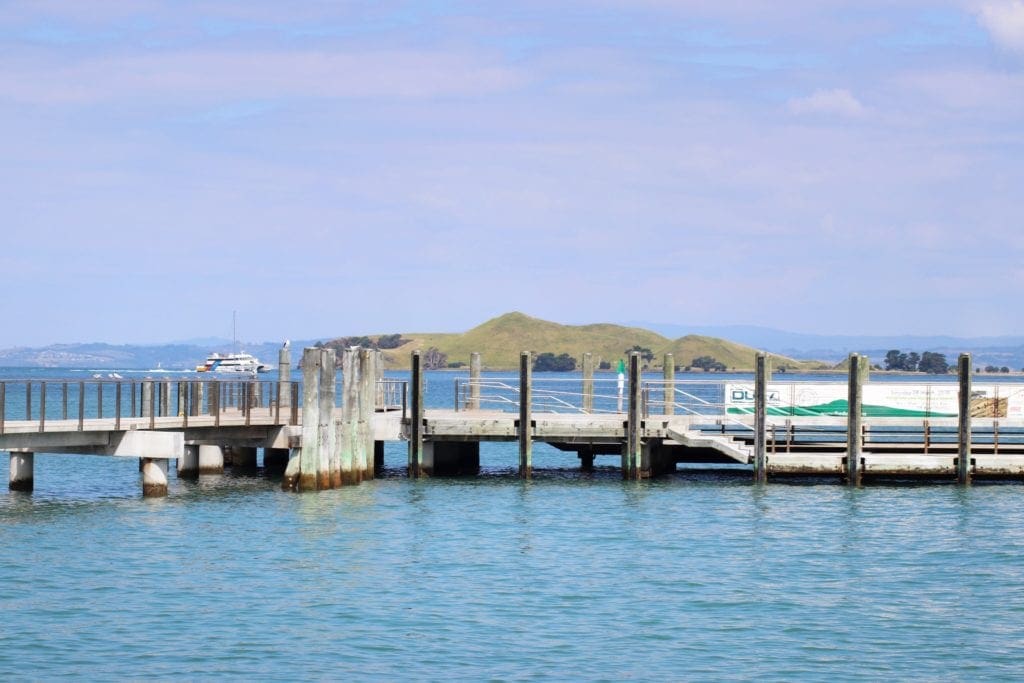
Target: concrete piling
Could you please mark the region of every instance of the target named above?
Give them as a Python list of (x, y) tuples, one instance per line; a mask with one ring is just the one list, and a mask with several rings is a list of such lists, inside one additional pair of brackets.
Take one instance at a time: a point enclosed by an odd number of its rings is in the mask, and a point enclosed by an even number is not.
[(142, 458), (142, 475), (143, 497), (159, 497), (166, 496), (168, 491), (168, 459), (162, 458)]
[(199, 473), (199, 452), (200, 446), (186, 444), (184, 448), (183, 457), (177, 461), (177, 476), (180, 478), (196, 478)]
[(278, 367), (278, 405), (281, 407), (290, 407), (291, 403), (290, 379), (291, 373), (291, 357), (289, 345), (287, 344), (279, 350)]
[(33, 491), (34, 485), (34, 453), (30, 452), (10, 452), (9, 490), (13, 491), (28, 492)]
[(198, 474), (223, 474), (225, 460), (223, 447), (219, 445), (203, 444), (198, 447)]

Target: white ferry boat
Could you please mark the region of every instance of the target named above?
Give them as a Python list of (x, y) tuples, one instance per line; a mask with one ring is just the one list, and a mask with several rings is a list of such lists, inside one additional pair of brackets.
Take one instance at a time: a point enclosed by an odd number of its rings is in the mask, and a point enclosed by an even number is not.
[(259, 372), (265, 372), (269, 370), (268, 366), (259, 362), (255, 357), (250, 354), (242, 352), (225, 354), (213, 353), (207, 358), (204, 364), (196, 367), (196, 372), (236, 373), (254, 375)]

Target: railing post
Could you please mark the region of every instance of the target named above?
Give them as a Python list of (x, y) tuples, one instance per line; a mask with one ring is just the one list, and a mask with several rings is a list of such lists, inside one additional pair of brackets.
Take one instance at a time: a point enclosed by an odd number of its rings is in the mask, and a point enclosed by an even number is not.
[(4, 433), (6, 409), (6, 382), (0, 382), (0, 434)]
[(62, 421), (68, 419), (68, 386), (67, 382), (62, 382)]
[(120, 381), (115, 384), (115, 431), (120, 431), (121, 419), (121, 414), (122, 384)]
[(754, 468), (755, 482), (762, 483), (767, 481), (766, 442), (765, 438), (766, 416), (766, 390), (767, 380), (766, 353), (758, 352), (755, 359), (754, 436)]
[(85, 398), (85, 382), (79, 382), (78, 403), (78, 431), (84, 431)]
[(675, 371), (674, 356), (671, 352), (664, 355), (663, 368), (664, 390), (664, 409), (663, 411), (665, 415), (674, 415), (674, 385)]
[(472, 352), (470, 357), (469, 398), (467, 404), (467, 410), (479, 410), (480, 406), (480, 384), (482, 364), (481, 361), (481, 354), (478, 352)]
[(46, 382), (42, 381), (40, 384), (40, 415), (39, 432), (45, 431), (46, 405)]
[(853, 352), (849, 357), (847, 443), (846, 480), (849, 485), (856, 486), (860, 484), (862, 474), (860, 464), (863, 447), (862, 416), (862, 385), (863, 379), (862, 364), (867, 362), (867, 359)]
[(640, 459), (642, 446), (641, 439), (641, 390), (640, 357), (639, 353), (634, 351), (628, 355), (628, 380), (629, 400), (627, 408), (627, 434), (624, 457), (622, 465), (624, 479), (638, 479), (641, 475)]
[(32, 418), (32, 382), (27, 380), (26, 385), (26, 393), (25, 406), (26, 420), (31, 422)]
[(520, 397), (518, 431), (519, 457), (519, 476), (523, 478), (530, 478), (532, 474), (532, 356), (530, 351), (522, 351), (520, 357)]
[(593, 411), (594, 385), (594, 371), (593, 354), (589, 352), (583, 353), (582, 370), (582, 412), (590, 415)]
[(102, 380), (97, 381), (97, 418), (102, 420), (103, 416), (103, 384)]
[(959, 388), (958, 403), (958, 442), (957, 479), (959, 484), (966, 485), (971, 484), (971, 456), (972, 446), (971, 422), (972, 360), (970, 354), (960, 354), (958, 361)]
[(413, 350), (411, 358), (411, 400), (408, 465), (408, 477), (415, 478), (420, 477), (423, 452), (423, 419), (424, 415), (423, 400), (423, 381), (421, 352)]

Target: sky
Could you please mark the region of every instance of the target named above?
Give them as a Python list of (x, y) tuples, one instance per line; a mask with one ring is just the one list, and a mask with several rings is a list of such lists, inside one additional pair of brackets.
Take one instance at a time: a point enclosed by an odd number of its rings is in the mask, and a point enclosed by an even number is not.
[(150, 343), (230, 334), (234, 310), (240, 339), (252, 341), (396, 332), (462, 331), (509, 310), (570, 324), (643, 320), (686, 325), (757, 325), (817, 334), (1021, 335), (1024, 259), (1024, 0), (576, 0), (361, 2), (229, 0), (0, 0), (0, 272), (0, 347), (83, 341)]

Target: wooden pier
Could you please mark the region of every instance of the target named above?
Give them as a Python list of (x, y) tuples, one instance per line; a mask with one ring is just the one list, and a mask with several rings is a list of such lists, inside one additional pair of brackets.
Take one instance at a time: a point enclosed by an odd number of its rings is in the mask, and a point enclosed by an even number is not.
[[(256, 467), (256, 449), (263, 449), (266, 468), (280, 470), (284, 489), (299, 491), (321, 490), (370, 480), (382, 470), (384, 442), (406, 441), (410, 477), (478, 474), (482, 442), (515, 442), (520, 477), (532, 476), (534, 443), (547, 443), (591, 470), (599, 458), (617, 465), (626, 479), (643, 479), (671, 473), (681, 462), (749, 466), (754, 482), (795, 475), (833, 476), (854, 486), (876, 477), (949, 479), (966, 485), (976, 478), (1024, 479), (1024, 385), (972, 386), (969, 356), (960, 357), (958, 383), (912, 384), (866, 382), (867, 359), (853, 355), (846, 384), (773, 382), (763, 355), (758, 357), (754, 381), (680, 380), (668, 356), (661, 380), (643, 379), (639, 356), (631, 353), (624, 376), (595, 380), (592, 358), (586, 355), (581, 379), (549, 379), (532, 375), (532, 354), (522, 353), (518, 377), (483, 377), (479, 353), (471, 357), (469, 378), (453, 377), (454, 401), (449, 409), (425, 409), (422, 358), (414, 352), (410, 381), (384, 379), (378, 352), (356, 348), (342, 352), (340, 387), (334, 350), (315, 348), (303, 352), (302, 382), (290, 382), (288, 352), (283, 349), (279, 382), (196, 380), (170, 381), (0, 382), (0, 449), (10, 452), (10, 489), (30, 492), (34, 486), (34, 453), (77, 453), (139, 458), (143, 495), (166, 495), (171, 460), (180, 478), (222, 472), (226, 461), (239, 468)], [(895, 396), (897, 415), (878, 414), (882, 389)], [(811, 395), (822, 405), (807, 405)]]

